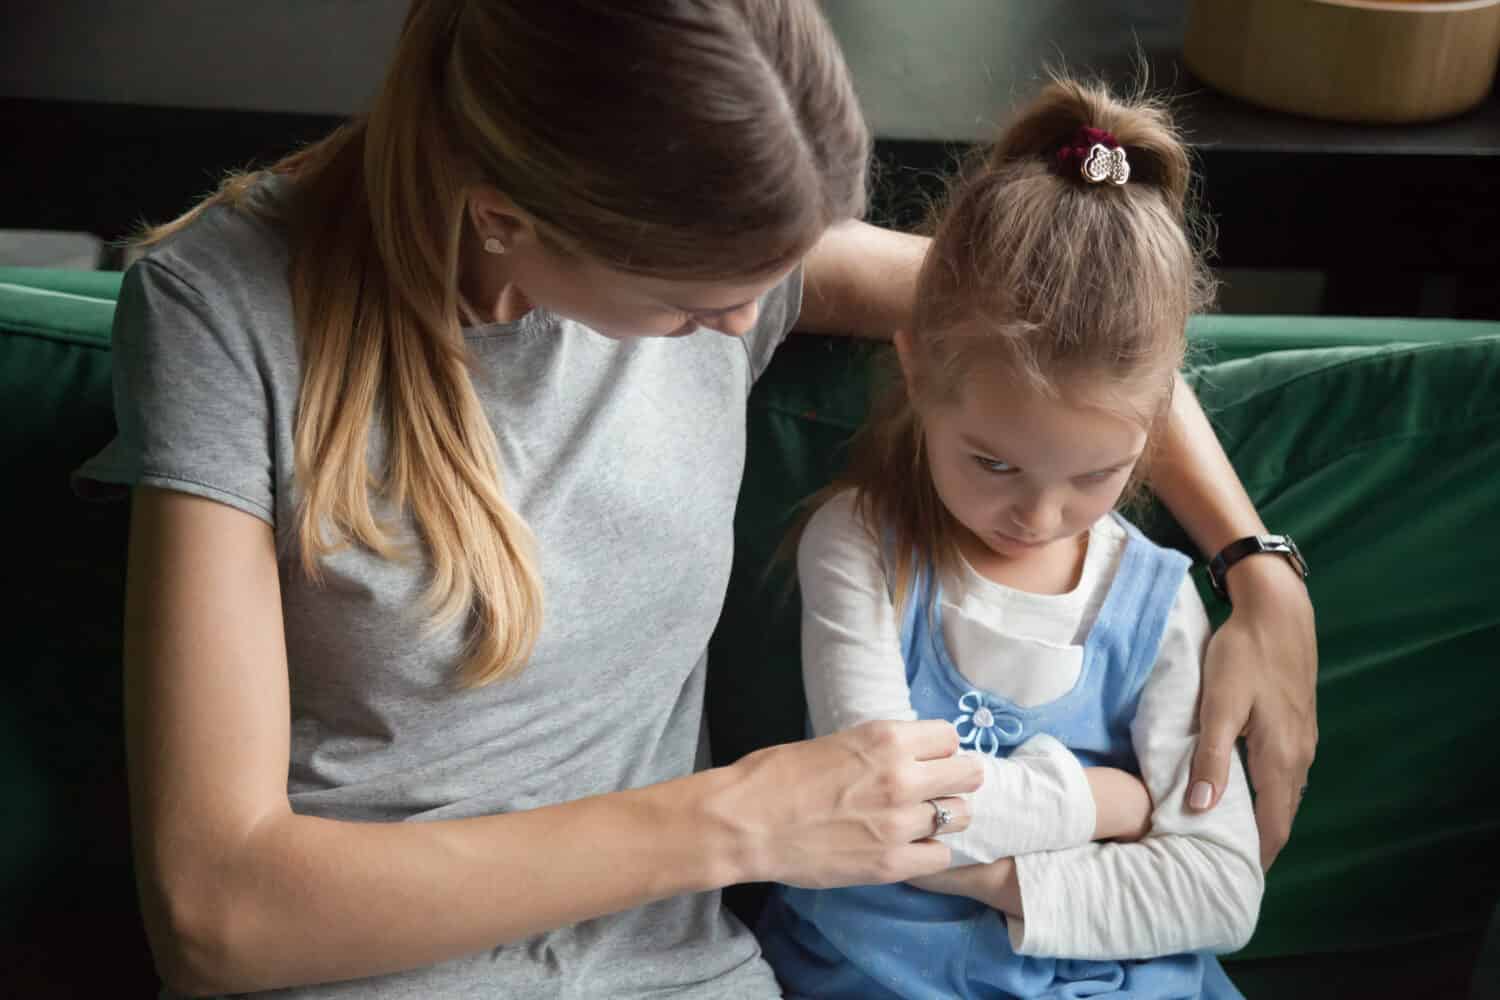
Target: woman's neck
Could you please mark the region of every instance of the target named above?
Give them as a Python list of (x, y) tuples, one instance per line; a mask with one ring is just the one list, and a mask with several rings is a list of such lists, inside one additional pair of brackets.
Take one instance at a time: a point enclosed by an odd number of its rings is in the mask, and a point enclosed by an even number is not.
[(501, 256), (486, 252), (477, 234), (466, 223), (461, 241), (459, 253), (459, 295), (477, 325), (515, 322), (530, 313), (534, 307), (521, 290), (510, 278)]

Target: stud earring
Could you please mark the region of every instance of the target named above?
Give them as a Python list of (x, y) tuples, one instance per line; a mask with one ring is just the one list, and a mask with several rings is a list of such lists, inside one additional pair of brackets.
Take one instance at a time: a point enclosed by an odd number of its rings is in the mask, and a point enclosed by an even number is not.
[(490, 237), (485, 240), (483, 246), (484, 250), (488, 253), (495, 254), (503, 254), (508, 250), (498, 238)]

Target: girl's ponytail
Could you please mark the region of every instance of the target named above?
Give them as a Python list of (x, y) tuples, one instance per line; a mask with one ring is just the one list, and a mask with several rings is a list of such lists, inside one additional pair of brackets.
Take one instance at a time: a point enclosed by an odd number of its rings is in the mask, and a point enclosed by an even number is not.
[(1107, 133), (1125, 152), (1130, 171), (1130, 183), (1159, 190), (1167, 202), (1180, 216), (1186, 210), (1191, 176), (1190, 157), (1164, 103), (1143, 97), (1126, 102), (1114, 97), (1104, 87), (1073, 80), (1056, 78), (1003, 132), (985, 158), (989, 170), (1005, 170), (1020, 164), (1042, 162), (1069, 180), (1087, 184), (1071, 163), (1059, 164), (1058, 152), (1076, 144), (1086, 129)]

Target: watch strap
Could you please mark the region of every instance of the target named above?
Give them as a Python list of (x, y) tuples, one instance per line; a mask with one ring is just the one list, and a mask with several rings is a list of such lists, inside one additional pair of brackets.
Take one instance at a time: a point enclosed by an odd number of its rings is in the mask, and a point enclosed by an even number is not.
[(1229, 601), (1225, 579), (1228, 570), (1242, 559), (1252, 555), (1267, 553), (1280, 555), (1287, 559), (1305, 580), (1309, 574), (1305, 559), (1290, 536), (1268, 534), (1245, 537), (1230, 543), (1211, 559), (1208, 565), (1209, 580), (1214, 591), (1222, 600)]

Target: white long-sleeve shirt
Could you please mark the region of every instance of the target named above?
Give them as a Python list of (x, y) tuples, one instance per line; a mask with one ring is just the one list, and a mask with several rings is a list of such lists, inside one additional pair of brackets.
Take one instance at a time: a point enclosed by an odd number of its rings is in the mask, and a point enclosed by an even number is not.
[[(1192, 580), (1185, 580), (1169, 617), (1156, 665), (1145, 684), (1130, 732), (1143, 779), (1152, 797), (1151, 833), (1138, 843), (1092, 843), (1096, 809), (1078, 759), (1050, 735), (1034, 737), (1003, 759), (980, 753), (987, 769), (982, 787), (968, 799), (973, 819), (968, 831), (944, 836), (960, 865), (1015, 857), (1026, 918), (1008, 920), (1013, 944), (1020, 954), (1081, 958), (1144, 958), (1197, 950), (1231, 951), (1243, 946), (1254, 929), (1263, 888), (1258, 839), (1247, 781), (1239, 759), (1232, 760), (1229, 783), (1218, 807), (1206, 813), (1188, 812), (1185, 803), (1196, 734), (1202, 656), (1211, 629)], [(852, 492), (831, 498), (811, 519), (798, 549), (804, 681), (812, 730), (820, 736), (876, 719), (914, 719), (895, 611), (879, 543), (854, 512)], [(957, 667), (970, 682), (1025, 707), (1039, 706), (1070, 691), (1081, 669), (1083, 643), (1110, 587), (1127, 536), (1112, 519), (1103, 517), (1091, 529), (1079, 585), (1064, 595), (1029, 594), (988, 580), (964, 563), (957, 579), (944, 579), (943, 638)]]

